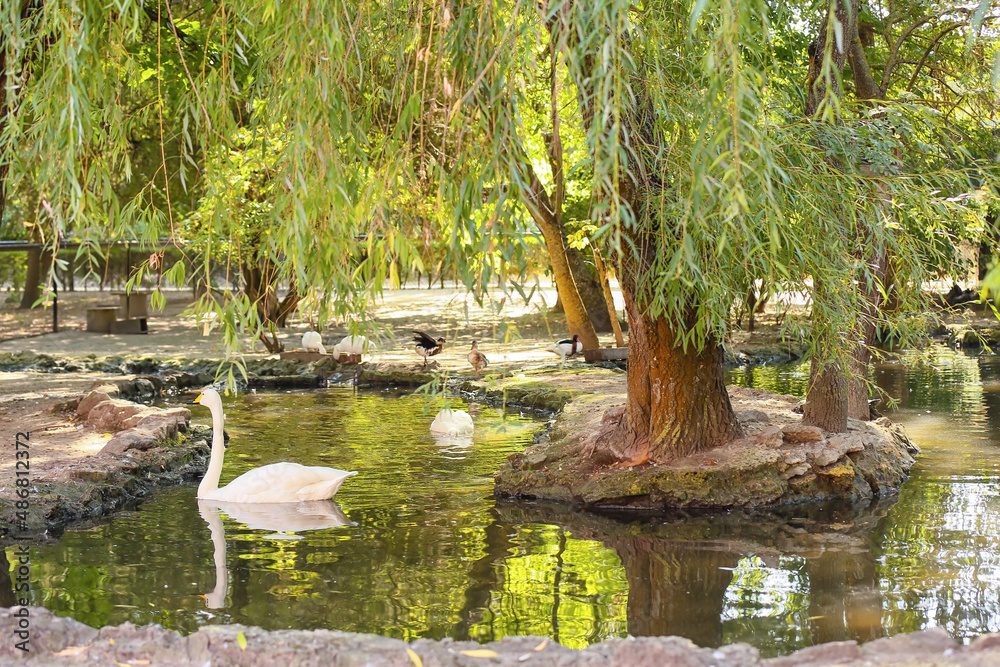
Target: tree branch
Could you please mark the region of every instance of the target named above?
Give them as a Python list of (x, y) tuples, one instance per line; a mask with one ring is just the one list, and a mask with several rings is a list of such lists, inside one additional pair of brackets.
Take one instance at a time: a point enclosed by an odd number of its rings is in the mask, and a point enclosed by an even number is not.
[(950, 26), (937, 35), (931, 42), (925, 51), (923, 56), (920, 61), (916, 64), (915, 69), (906, 88), (907, 91), (911, 91), (921, 70), (926, 62), (930, 54), (943, 37), (962, 26), (963, 25), (957, 23)]

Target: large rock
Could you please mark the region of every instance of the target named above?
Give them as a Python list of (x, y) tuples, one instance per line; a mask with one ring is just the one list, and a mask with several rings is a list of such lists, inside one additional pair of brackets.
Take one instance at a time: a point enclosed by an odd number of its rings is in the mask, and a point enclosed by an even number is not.
[(122, 454), (130, 450), (137, 450), (142, 451), (150, 449), (156, 446), (164, 439), (156, 431), (140, 428), (132, 428), (117, 434), (100, 450), (99, 455)]
[(126, 421), (135, 415), (149, 411), (148, 407), (127, 401), (116, 399), (109, 399), (98, 404), (88, 411), (87, 421), (99, 430), (108, 431), (117, 431), (127, 428)]
[(185, 408), (162, 409), (154, 408), (146, 408), (123, 421), (127, 428), (116, 435), (101, 449), (100, 454), (123, 454), (130, 450), (146, 450), (164, 444), (186, 430), (191, 411)]
[(79, 417), (86, 419), (94, 407), (101, 403), (112, 400), (109, 394), (100, 390), (92, 390), (79, 401), (76, 411)]

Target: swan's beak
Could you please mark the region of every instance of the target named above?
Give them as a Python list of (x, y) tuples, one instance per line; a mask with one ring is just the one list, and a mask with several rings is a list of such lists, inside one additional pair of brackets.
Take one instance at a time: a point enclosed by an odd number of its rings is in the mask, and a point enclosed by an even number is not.
[(195, 399), (189, 402), (189, 404), (200, 404), (204, 394), (200, 393)]

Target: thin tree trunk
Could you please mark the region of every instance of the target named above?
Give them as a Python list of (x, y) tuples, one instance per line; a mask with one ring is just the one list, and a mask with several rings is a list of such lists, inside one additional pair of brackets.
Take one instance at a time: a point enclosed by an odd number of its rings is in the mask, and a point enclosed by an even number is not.
[[(612, 333), (616, 327), (620, 330), (620, 326), (616, 320), (612, 322), (614, 314), (609, 312), (605, 305), (605, 301), (602, 280), (596, 267), (589, 264), (581, 251), (566, 244), (566, 250), (569, 264), (582, 300), (595, 331), (599, 333)], [(563, 233), (565, 239), (565, 227)]]
[(604, 299), (615, 336), (617, 347), (624, 347), (624, 340), (622, 331), (617, 316), (612, 293), (610, 287), (607, 269), (600, 252), (595, 246), (593, 249), (596, 269), (602, 288)]
[(579, 334), (584, 349), (599, 348), (599, 340), (583, 303), (568, 261), (562, 228), (555, 214), (555, 210), (548, 196), (529, 163), (522, 165), (529, 185), (527, 208), (541, 231), (547, 248), (558, 292), (567, 320), (567, 324), (571, 334)]
[(848, 405), (848, 386), (847, 377), (840, 363), (827, 361), (825, 364), (814, 356), (811, 364), (809, 385), (802, 420), (803, 424), (816, 426), (829, 432), (843, 432), (847, 431)]
[(264, 262), (263, 266), (244, 264), (242, 268), (243, 282), (242, 288), (250, 302), (254, 304), (261, 322), (266, 326), (266, 331), (261, 333), (260, 339), (270, 353), (282, 352), (284, 347), (273, 329), (286, 326), (288, 318), (298, 305), (300, 298), (294, 280), (290, 285), (288, 293), (280, 302), (277, 298), (276, 272), (275, 267), (268, 262)]
[(599, 340), (582, 297), (575, 276), (584, 271), (580, 266), (574, 273), (570, 255), (571, 249), (566, 240), (562, 217), (566, 189), (562, 160), (562, 151), (558, 97), (559, 89), (558, 63), (559, 53), (556, 40), (550, 38), (550, 115), (553, 131), (546, 136), (547, 154), (553, 177), (552, 193), (547, 192), (535, 172), (529, 160), (523, 155), (518, 156), (515, 165), (521, 172), (528, 187), (525, 204), (542, 233), (549, 256), (559, 296), (570, 333), (579, 335), (584, 349), (599, 348)]
[[(803, 414), (803, 423), (834, 432), (846, 432), (849, 407), (848, 375), (838, 356), (845, 352), (856, 359), (850, 362), (850, 368), (868, 367), (867, 348), (862, 354), (857, 343), (845, 343), (842, 332), (835, 331), (826, 325), (822, 312), (825, 300), (829, 298), (818, 278), (814, 275), (813, 298), (813, 326), (814, 350), (806, 403)], [(839, 80), (848, 59), (848, 53), (857, 38), (857, 13), (846, 0), (837, 0), (822, 21), (816, 40), (809, 45), (809, 91), (805, 112), (807, 117), (815, 116), (827, 94), (834, 103), (842, 97)], [(842, 38), (830, 41), (833, 22), (839, 23)], [(829, 48), (831, 65), (828, 78), (823, 77), (823, 65)], [(850, 345), (845, 351), (844, 344)]]
[(52, 253), (50, 249), (32, 249), (28, 251), (27, 264), (27, 271), (24, 289), (18, 309), (32, 309), (41, 296), (43, 278), (46, 272), (46, 267), (51, 265)]
[[(871, 366), (871, 350), (876, 341), (878, 314), (882, 305), (882, 285), (887, 277), (888, 258), (884, 248), (876, 248), (870, 261), (869, 276), (862, 276), (860, 280), (861, 301), (862, 305), (854, 331), (855, 343), (851, 353), (848, 377), (848, 417), (865, 421), (870, 420), (869, 395), (869, 378)], [(875, 243), (870, 234), (867, 242), (863, 244), (865, 249), (871, 248)]]

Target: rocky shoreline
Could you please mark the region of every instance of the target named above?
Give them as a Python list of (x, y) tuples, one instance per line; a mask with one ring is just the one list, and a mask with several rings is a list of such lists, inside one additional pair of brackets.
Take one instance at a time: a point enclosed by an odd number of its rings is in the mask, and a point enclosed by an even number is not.
[[(79, 665), (233, 666), (286, 664), (300, 666), (470, 667), (476, 665), (524, 667), (564, 665), (612, 667), (710, 667), (809, 667), (906, 665), (910, 667), (983, 667), (1000, 664), (1000, 635), (984, 635), (961, 647), (940, 628), (871, 641), (861, 646), (851, 640), (817, 645), (781, 657), (762, 659), (756, 649), (744, 643), (704, 649), (680, 637), (649, 637), (606, 640), (580, 650), (567, 648), (546, 638), (527, 636), (508, 637), (482, 645), (469, 641), (419, 639), (412, 642), (374, 635), (325, 630), (269, 630), (239, 625), (208, 625), (187, 637), (157, 625), (137, 627), (129, 623), (96, 629), (37, 607), (27, 607), (27, 622), (18, 607), (0, 608), (0, 634), (8, 639), (0, 644), (0, 661), (34, 666)], [(16, 632), (27, 623), (30, 651), (25, 653), (15, 647)]]

